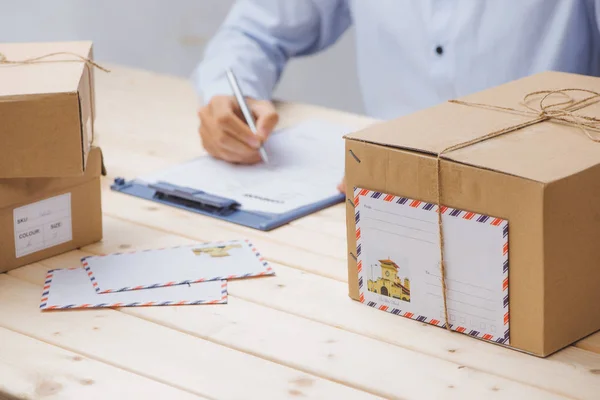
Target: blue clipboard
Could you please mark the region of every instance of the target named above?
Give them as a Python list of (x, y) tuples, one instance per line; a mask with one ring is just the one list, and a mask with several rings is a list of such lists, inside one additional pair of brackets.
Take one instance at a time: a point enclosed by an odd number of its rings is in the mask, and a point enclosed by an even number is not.
[(123, 178), (116, 178), (111, 186), (112, 190), (122, 193), (204, 215), (224, 220), (236, 224), (263, 231), (269, 231), (302, 217), (339, 203), (346, 201), (343, 193), (306, 206), (300, 207), (289, 212), (281, 214), (276, 214), (242, 210), (240, 204), (233, 200), (217, 196), (195, 189), (173, 185), (166, 182), (160, 182), (153, 184), (149, 184), (135, 180), (127, 181)]

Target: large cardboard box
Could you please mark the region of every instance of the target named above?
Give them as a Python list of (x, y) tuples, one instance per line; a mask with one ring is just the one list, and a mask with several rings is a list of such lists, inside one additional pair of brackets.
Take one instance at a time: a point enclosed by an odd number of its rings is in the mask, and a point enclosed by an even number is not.
[[(458, 99), (469, 104), (449, 102), (397, 119), (376, 124), (346, 137), (346, 174), (349, 203), (354, 199), (354, 188), (368, 189), (374, 198), (380, 193), (391, 194), (398, 204), (405, 198), (414, 199), (438, 211), (437, 155), (448, 147), (476, 139), (493, 132), (511, 131), (497, 137), (443, 154), (440, 158), (440, 204), (451, 209), (464, 210), (464, 218), (471, 218), (474, 213), (505, 219), (508, 223), (508, 313), (505, 317), (510, 321), (509, 346), (539, 356), (546, 356), (600, 329), (600, 246), (596, 243), (600, 237), (600, 145), (585, 134), (600, 136), (593, 128), (583, 130), (573, 124), (568, 114), (554, 113), (555, 119), (547, 120), (548, 115), (540, 114), (540, 102), (544, 94), (532, 94), (527, 102), (529, 109), (520, 104), (526, 94), (538, 91), (578, 88), (600, 92), (600, 79), (567, 73), (545, 72)], [(573, 106), (569, 111), (588, 117), (577, 121), (595, 124), (600, 116), (600, 100), (588, 91), (568, 91), (546, 97), (544, 104), (557, 104), (545, 110), (550, 112)], [(365, 282), (359, 282), (359, 269), (365, 266), (357, 267), (357, 225), (356, 204), (347, 204), (348, 249), (352, 256), (348, 258), (349, 294), (353, 299), (364, 302)], [(567, 101), (567, 94), (577, 102), (589, 96), (594, 97), (581, 104), (558, 104)], [(403, 311), (381, 306), (386, 311), (404, 315)], [(442, 326), (443, 313), (434, 325)], [(416, 283), (410, 280), (410, 291), (414, 291)]]
[(64, 178), (42, 178), (0, 179), (0, 273), (99, 241), (102, 237), (101, 193), (100, 179), (103, 168), (101, 150), (93, 146), (89, 155), (88, 166), (83, 176)]
[[(92, 138), (94, 107), (94, 70), (74, 55), (89, 59), (93, 58), (91, 42), (65, 42), (61, 43), (0, 43), (0, 152), (0, 178), (79, 176), (83, 174)], [(30, 61), (37, 57), (45, 57), (38, 60)], [(18, 63), (29, 59), (30, 63)]]

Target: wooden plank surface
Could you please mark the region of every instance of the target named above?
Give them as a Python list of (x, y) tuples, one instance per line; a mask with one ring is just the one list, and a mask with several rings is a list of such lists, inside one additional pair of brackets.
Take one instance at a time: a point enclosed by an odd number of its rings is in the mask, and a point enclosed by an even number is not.
[(100, 362), (0, 327), (0, 393), (19, 399), (42, 398), (107, 399), (125, 396), (132, 398), (149, 398), (204, 399), (204, 398)]
[[(128, 178), (201, 155), (197, 132), (197, 100), (188, 82), (181, 79), (118, 67), (109, 75), (97, 74), (97, 144), (102, 146), (109, 174), (103, 181), (104, 241), (0, 275), (0, 396), (31, 398), (126, 398), (128, 393), (139, 393), (141, 397), (233, 399), (264, 398), (420, 398), (595, 399), (600, 391), (600, 334), (593, 335), (544, 360), (366, 307), (348, 298), (346, 285), (345, 204), (334, 206), (271, 232), (259, 232), (109, 191), (111, 180), (119, 175)], [(46, 269), (77, 266), (84, 255), (234, 238), (250, 238), (274, 266), (277, 276), (229, 282), (230, 301), (228, 305), (139, 308), (41, 313), (37, 307)], [(315, 116), (361, 128), (375, 120), (300, 104), (278, 104), (282, 126)]]
[[(566, 395), (593, 399), (594, 394), (600, 392), (600, 378), (592, 372), (600, 368), (600, 355), (594, 354), (589, 357), (582, 357), (583, 363), (577, 363), (568, 355), (578, 350), (569, 347), (545, 360), (471, 339), (463, 335), (450, 334), (430, 325), (417, 326), (411, 321), (367, 308), (348, 299), (345, 284), (338, 285), (338, 290), (334, 292), (321, 285), (323, 280), (307, 275), (295, 274), (296, 278), (292, 280), (283, 288), (278, 287), (274, 294), (281, 294), (276, 301), (269, 302), (267, 297), (273, 293), (253, 290), (250, 298), (265, 304), (276, 305), (289, 313), (291, 308), (302, 308), (301, 316), (318, 320), (336, 326), (343, 326), (350, 330), (439, 357), (467, 366)], [(108, 193), (105, 197), (105, 208), (111, 214), (135, 223), (157, 228), (164, 232), (171, 229), (175, 232), (185, 234), (187, 238), (203, 241), (216, 234), (219, 239), (227, 239), (228, 232), (222, 234), (212, 230), (210, 223), (191, 225), (186, 221), (185, 212), (159, 205), (150, 210), (143, 206), (130, 204), (131, 198)], [(337, 264), (313, 264), (302, 255), (294, 254), (292, 267), (324, 276), (331, 276), (343, 282), (347, 279), (345, 262)], [(111, 239), (115, 241), (113, 248), (120, 248), (118, 242), (128, 241), (128, 246), (132, 246), (133, 235), (127, 235), (125, 229), (116, 227)], [(270, 252), (262, 248), (275, 246), (267, 240), (254, 239), (265, 256), (270, 259)], [(138, 233), (143, 236), (138, 243), (143, 247), (150, 235)], [(257, 281), (252, 284), (273, 287), (268, 282)], [(234, 291), (241, 285), (231, 282), (229, 291)], [(564, 363), (553, 363), (547, 362), (562, 359), (569, 360)], [(310, 284), (301, 285), (297, 283), (311, 278)], [(376, 322), (372, 324), (364, 324), (365, 320)], [(284, 273), (290, 269), (278, 268)], [(289, 291), (293, 291), (297, 296), (291, 296)], [(293, 250), (286, 247), (282, 252)], [(262, 295), (256, 300), (256, 294)], [(91, 251), (98, 250), (91, 246)], [(334, 265), (337, 269), (331, 272)]]
[[(569, 348), (545, 360), (472, 339), (460, 334), (450, 334), (442, 329), (401, 318), (366, 307), (348, 298), (345, 284), (294, 268), (273, 264), (277, 277), (247, 281), (230, 281), (228, 290), (231, 296), (278, 310), (310, 320), (326, 324), (338, 330), (342, 329), (412, 351), (440, 358), (453, 363), (455, 369), (482, 372), (497, 375), (505, 379), (541, 388), (550, 392), (577, 398), (593, 398), (600, 390), (600, 381), (594, 371), (600, 364), (600, 355), (591, 353), (586, 357), (578, 357), (578, 349)], [(157, 247), (165, 243), (172, 245), (191, 242), (189, 238), (181, 238), (165, 232), (154, 234), (155, 230), (108, 216), (105, 220), (105, 229), (112, 239), (100, 245), (86, 246), (86, 250), (98, 253), (102, 251), (117, 251), (124, 246), (131, 250)], [(37, 279), (42, 283), (45, 269), (75, 265), (85, 253), (79, 252), (58, 257), (42, 262), (47, 267), (38, 272)], [(313, 348), (307, 345), (301, 348)], [(404, 355), (405, 360), (411, 358)]]
[[(291, 392), (299, 391), (308, 396), (325, 395), (331, 398), (367, 398), (366, 394), (336, 383), (267, 361), (197, 337), (120, 312), (107, 309), (41, 313), (38, 308), (42, 284), (35, 285), (7, 275), (0, 275), (0, 326), (79, 354), (138, 374), (201, 396), (217, 399), (241, 399), (248, 393), (267, 398), (286, 398)], [(310, 382), (310, 385), (302, 385), (297, 382)]]
[[(210, 308), (185, 307), (145, 308), (120, 309), (125, 313), (216, 343), (349, 386), (387, 398), (482, 398), (491, 396), (491, 392), (503, 392), (498, 397), (504, 398), (527, 394), (527, 398), (561, 398), (547, 392), (466, 367), (397, 346), (390, 346), (384, 342), (351, 333), (341, 329), (237, 298), (232, 290), (230, 296), (230, 307)], [(42, 285), (47, 270), (57, 265), (76, 266), (82, 253), (62, 256), (42, 263), (42, 267), (30, 267), (17, 272), (20, 278)], [(375, 359), (385, 369), (395, 370), (395, 374), (382, 374), (379, 368), (360, 368), (371, 363)], [(276, 281), (276, 278), (263, 278), (264, 281)], [(237, 281), (238, 286), (249, 281)], [(121, 230), (128, 230), (123, 225), (119, 224)], [(405, 361), (399, 365), (396, 361), (400, 359)]]

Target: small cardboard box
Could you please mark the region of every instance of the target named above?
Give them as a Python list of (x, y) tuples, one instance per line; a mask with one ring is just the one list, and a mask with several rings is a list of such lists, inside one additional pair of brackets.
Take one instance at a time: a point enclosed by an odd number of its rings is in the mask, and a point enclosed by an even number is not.
[[(540, 111), (540, 102), (544, 94), (533, 94), (527, 100), (528, 109), (521, 104), (525, 95), (532, 92), (576, 88), (600, 92), (600, 79), (567, 73), (545, 72), (461, 98), (462, 103), (448, 102), (393, 120), (376, 124), (346, 136), (346, 178), (348, 190), (347, 220), (349, 290), (349, 296), (364, 303), (359, 290), (359, 269), (356, 258), (358, 233), (354, 204), (354, 187), (372, 190), (374, 196), (385, 193), (426, 203), (437, 210), (439, 192), (441, 206), (466, 211), (465, 219), (476, 213), (498, 217), (508, 221), (508, 314), (504, 317), (510, 320), (509, 347), (540, 356), (546, 356), (600, 329), (600, 246), (596, 243), (600, 235), (600, 144), (590, 139), (583, 130), (573, 124), (569, 114), (554, 114), (558, 117), (549, 121)], [(577, 120), (594, 124), (600, 116), (600, 100), (589, 92), (570, 91), (551, 95), (544, 100), (544, 105), (553, 104), (546, 111), (555, 111), (572, 104), (575, 114), (588, 116)], [(440, 185), (438, 190), (437, 167), (438, 154), (449, 147), (504, 130), (511, 132), (443, 154), (440, 158)], [(567, 101), (567, 94), (576, 102), (592, 96), (582, 103), (556, 104)], [(600, 136), (596, 130), (589, 128), (587, 134)], [(410, 280), (410, 292), (417, 283)], [(393, 314), (405, 315), (399, 310)]]
[[(94, 107), (94, 70), (71, 53), (92, 60), (92, 42), (65, 42), (61, 43), (0, 43), (0, 178), (45, 177), (79, 176), (83, 174), (92, 138)], [(18, 63), (37, 57), (45, 57), (30, 63)]]
[(100, 179), (103, 168), (101, 150), (93, 146), (89, 154), (88, 167), (83, 176), (64, 178), (36, 178), (0, 179), (0, 273), (99, 241), (102, 237), (101, 193)]

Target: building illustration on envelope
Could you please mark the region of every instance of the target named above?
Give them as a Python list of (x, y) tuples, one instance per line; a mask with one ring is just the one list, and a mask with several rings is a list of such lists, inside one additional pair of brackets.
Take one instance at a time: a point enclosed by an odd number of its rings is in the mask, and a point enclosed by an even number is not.
[(197, 255), (207, 254), (211, 257), (226, 257), (230, 255), (229, 250), (236, 248), (241, 248), (241, 244), (233, 244), (231, 245), (226, 245), (209, 247), (199, 248), (194, 248), (192, 251)]
[(368, 279), (368, 290), (371, 292), (398, 299), (403, 301), (410, 302), (410, 280), (407, 276), (402, 280), (398, 275), (399, 266), (389, 258), (384, 260), (379, 260), (380, 275), (376, 280), (372, 279)]

